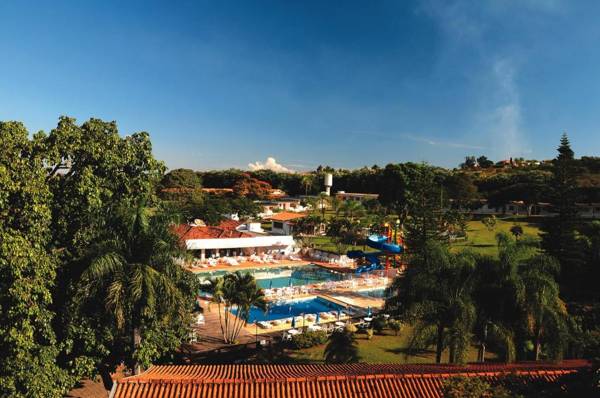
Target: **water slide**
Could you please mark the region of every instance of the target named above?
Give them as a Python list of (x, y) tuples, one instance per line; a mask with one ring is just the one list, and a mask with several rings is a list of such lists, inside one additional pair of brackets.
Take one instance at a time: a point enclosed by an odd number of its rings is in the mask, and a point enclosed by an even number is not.
[(381, 235), (370, 235), (366, 240), (366, 245), (372, 248), (379, 250), (378, 252), (365, 252), (361, 250), (348, 251), (347, 256), (353, 259), (364, 258), (370, 263), (359, 267), (356, 269), (356, 273), (359, 274), (365, 272), (381, 269), (383, 268), (379, 256), (386, 255), (392, 255), (401, 254), (403, 251), (403, 247), (397, 244), (392, 243), (388, 243), (388, 237)]

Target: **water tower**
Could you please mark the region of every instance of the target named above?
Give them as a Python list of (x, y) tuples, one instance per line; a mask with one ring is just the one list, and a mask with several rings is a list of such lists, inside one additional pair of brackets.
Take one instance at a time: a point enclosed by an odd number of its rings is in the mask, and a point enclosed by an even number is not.
[(325, 175), (324, 182), (325, 188), (325, 192), (327, 196), (330, 196), (330, 191), (333, 184), (333, 175), (330, 173), (326, 173)]

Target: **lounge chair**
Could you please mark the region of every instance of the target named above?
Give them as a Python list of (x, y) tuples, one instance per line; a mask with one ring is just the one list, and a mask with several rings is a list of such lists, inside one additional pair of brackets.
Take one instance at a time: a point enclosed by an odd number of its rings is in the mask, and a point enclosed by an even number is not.
[(257, 323), (259, 327), (261, 327), (263, 329), (271, 329), (272, 327), (271, 323), (266, 321), (261, 321)]

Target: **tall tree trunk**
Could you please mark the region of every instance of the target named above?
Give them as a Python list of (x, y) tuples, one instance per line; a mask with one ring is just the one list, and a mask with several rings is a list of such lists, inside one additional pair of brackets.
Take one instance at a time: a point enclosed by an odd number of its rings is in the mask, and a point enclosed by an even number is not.
[(541, 353), (541, 338), (540, 334), (542, 334), (538, 332), (536, 334), (534, 346), (534, 360), (537, 361), (539, 360)]
[(488, 328), (487, 322), (483, 327), (483, 333), (482, 340), (481, 340), (478, 352), (478, 362), (482, 363), (485, 362), (486, 345)]
[(449, 347), (449, 363), (454, 364), (457, 362), (456, 359), (457, 344), (456, 339), (455, 337), (451, 337)]
[(99, 373), (101, 377), (104, 387), (107, 391), (111, 390), (113, 386), (113, 382), (110, 371), (110, 367), (107, 365), (101, 365), (99, 369)]
[(436, 347), (436, 363), (441, 363), (443, 348), (444, 327), (442, 323), (438, 324), (437, 336)]
[[(140, 329), (135, 327), (133, 329), (133, 352), (135, 353), (137, 350), (141, 342), (141, 336)], [(141, 373), (141, 366), (137, 360), (134, 364), (134, 374), (137, 375)]]

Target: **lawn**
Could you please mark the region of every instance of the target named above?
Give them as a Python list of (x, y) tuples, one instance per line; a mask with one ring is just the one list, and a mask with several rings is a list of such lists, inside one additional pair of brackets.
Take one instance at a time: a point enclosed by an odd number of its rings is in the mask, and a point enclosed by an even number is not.
[(457, 250), (470, 249), (477, 253), (498, 256), (498, 251), (496, 241), (496, 234), (500, 232), (505, 232), (510, 234), (510, 228), (515, 225), (520, 225), (523, 229), (525, 235), (529, 235), (535, 237), (539, 237), (539, 225), (524, 218), (512, 218), (502, 219), (498, 218), (495, 228), (491, 231), (487, 229), (481, 221), (469, 221), (467, 229), (468, 237), (466, 241), (459, 241), (452, 244), (453, 250)]
[[(410, 332), (403, 332), (399, 336), (395, 336), (391, 331), (385, 330), (383, 335), (374, 335), (370, 342), (367, 338), (366, 334), (356, 334), (359, 354), (359, 362), (370, 363), (435, 363), (435, 352), (432, 350), (428, 350), (412, 355), (406, 355), (406, 349), (410, 336)], [(297, 363), (324, 363), (323, 353), (326, 345), (322, 345), (306, 349), (289, 352), (290, 362)], [(467, 362), (474, 362), (477, 358), (477, 351), (476, 347), (472, 347), (469, 351), (467, 357)], [(485, 359), (492, 360), (496, 359), (494, 353), (488, 353)], [(445, 351), (442, 358), (442, 362), (448, 362), (448, 352)]]
[(365, 245), (354, 246), (352, 245), (345, 245), (338, 246), (335, 242), (332, 237), (326, 236), (317, 236), (315, 237), (308, 238), (308, 242), (313, 245), (315, 249), (336, 253), (341, 249), (341, 253), (344, 254), (349, 250), (362, 250), (366, 252), (373, 251), (377, 251)]

